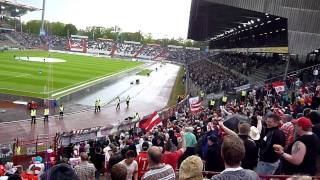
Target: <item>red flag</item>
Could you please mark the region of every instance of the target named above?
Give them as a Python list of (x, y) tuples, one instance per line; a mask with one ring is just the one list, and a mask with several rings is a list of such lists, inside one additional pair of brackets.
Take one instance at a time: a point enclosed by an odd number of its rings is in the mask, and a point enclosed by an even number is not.
[(285, 91), (285, 83), (280, 81), (276, 81), (278, 82), (273, 82), (272, 85), (275, 89), (277, 93)]
[(194, 114), (195, 114), (201, 111), (201, 102), (198, 102), (194, 104), (189, 105), (191, 106), (190, 109), (191, 113)]
[(144, 129), (147, 131), (153, 130), (152, 129), (152, 128), (160, 124), (161, 122), (161, 120), (159, 115), (156, 111), (148, 118), (150, 119), (140, 121), (139, 124), (139, 128)]

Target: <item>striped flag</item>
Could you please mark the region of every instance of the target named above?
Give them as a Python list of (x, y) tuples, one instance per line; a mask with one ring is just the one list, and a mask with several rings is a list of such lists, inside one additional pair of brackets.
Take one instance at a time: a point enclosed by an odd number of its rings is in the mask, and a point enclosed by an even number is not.
[(149, 131), (151, 130), (156, 126), (162, 123), (159, 115), (157, 111), (155, 111), (148, 119), (140, 121), (138, 127), (142, 129), (146, 129), (144, 130)]
[(201, 111), (201, 107), (202, 101), (201, 103), (200, 99), (198, 95), (197, 97), (189, 98), (190, 110), (192, 114), (195, 114)]
[(285, 83), (280, 81), (276, 81), (278, 82), (273, 82), (272, 85), (275, 89), (277, 93), (284, 92), (285, 90)]

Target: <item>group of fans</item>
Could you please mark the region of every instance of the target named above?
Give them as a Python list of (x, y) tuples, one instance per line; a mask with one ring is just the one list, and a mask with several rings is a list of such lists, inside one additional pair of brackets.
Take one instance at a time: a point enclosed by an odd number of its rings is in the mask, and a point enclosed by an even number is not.
[(253, 54), (251, 55), (247, 55), (239, 53), (235, 54), (227, 53), (221, 53), (217, 54), (213, 54), (209, 56), (209, 59), (213, 62), (218, 63), (226, 67), (228, 67), (244, 74), (248, 75), (252, 73), (252, 68), (258, 68), (264, 65), (265, 64), (271, 65), (275, 64), (274, 59), (270, 57), (270, 58)]
[(168, 52), (166, 56), (166, 57), (168, 60), (178, 62), (183, 64), (187, 64), (193, 61), (202, 59), (203, 56), (204, 58), (204, 53), (199, 50), (188, 49), (178, 48), (168, 48)]
[[(319, 157), (320, 149), (320, 115), (318, 111), (320, 104), (320, 87), (318, 79), (318, 73), (313, 72), (314, 78), (309, 78), (302, 82), (299, 76), (288, 77), (283, 87), (279, 88), (271, 84), (241, 90), (239, 94), (227, 98), (227, 94), (218, 99), (206, 99), (210, 102), (208, 108), (205, 96), (201, 95), (200, 102), (202, 106), (196, 113), (191, 107), (184, 105), (179, 105), (171, 111), (168, 119), (162, 119), (162, 123), (148, 130), (136, 125), (128, 131), (122, 130), (118, 133), (94, 140), (72, 144), (59, 150), (60, 159), (57, 165), (50, 164), (45, 166), (43, 160), (38, 158), (34, 158), (27, 174), (19, 171), (10, 162), (0, 167), (0, 179), (17, 179), (28, 176), (36, 176), (41, 179), (78, 179), (83, 180), (98, 179), (103, 175), (110, 179), (124, 180), (137, 179), (149, 180), (158, 179), (201, 179), (208, 178), (216, 180), (221, 179), (259, 179), (259, 175), (306, 175), (306, 179), (317, 175), (320, 165)], [(227, 92), (235, 87), (248, 84), (248, 80), (242, 79), (229, 69), (233, 69), (244, 74), (250, 74), (250, 69), (260, 67), (274, 62), (255, 55), (231, 54), (219, 54), (200, 60), (203, 54), (198, 51), (176, 48), (167, 50), (166, 56), (169, 60), (186, 64), (189, 72), (188, 76), (206, 94), (222, 92)], [(155, 55), (161, 52), (157, 46), (148, 47), (137, 44), (123, 43), (125, 44), (117, 44), (117, 53)], [(89, 47), (110, 50), (112, 44), (100, 42), (90, 42)], [(38, 43), (21, 34), (12, 34), (20, 42), (33, 46), (30, 42)], [(95, 112), (99, 112), (101, 105), (99, 99), (95, 103)], [(63, 105), (59, 115), (63, 117)], [(216, 63), (228, 68), (220, 68)], [(126, 100), (128, 107), (130, 98)], [(202, 171), (212, 172), (206, 174)], [(36, 115), (31, 112), (31, 117)]]
[(235, 87), (236, 87), (247, 84), (249, 82), (246, 80), (241, 78), (227, 69), (222, 68), (206, 60), (199, 60), (201, 61), (196, 61), (192, 62), (188, 65), (191, 80), (198, 86), (199, 86), (201, 90), (208, 94), (213, 93), (219, 93), (223, 91), (227, 91), (231, 90)]
[(142, 45), (137, 43), (138, 44), (134, 43), (127, 43), (123, 42), (125, 43), (117, 43), (117, 48), (115, 54), (121, 56), (127, 57), (131, 57), (135, 54), (141, 49)]
[(111, 52), (114, 45), (114, 42), (112, 41), (107, 40), (103, 40), (97, 39), (99, 40), (89, 40), (88, 43), (88, 49), (94, 50), (98, 50), (99, 52), (102, 51), (106, 51), (104, 52), (109, 53)]
[[(161, 58), (182, 63), (186, 63), (187, 61), (198, 60), (202, 54), (199, 50), (193, 50), (182, 48), (175, 48), (163, 47), (159, 45), (155, 44), (151, 44), (143, 45), (138, 42), (123, 41), (123, 43), (112, 41), (114, 40), (95, 39), (97, 40), (88, 40), (88, 52), (93, 53), (98, 53), (113, 56), (127, 57), (132, 58), (153, 59), (158, 57)], [(36, 48), (40, 48), (41, 44), (41, 40), (38, 35), (16, 32), (4, 33), (9, 36), (17, 42), (19, 42), (19, 46), (29, 49)], [(67, 38), (58, 36), (50, 35), (46, 35), (43, 42), (46, 42), (46, 47), (50, 49), (59, 50), (64, 50), (67, 48), (68, 40)]]
[[(19, 43), (19, 45), (24, 47), (28, 49), (35, 48), (40, 48), (41, 42), (41, 40), (39, 36), (37, 35), (25, 33), (15, 32), (11, 32), (7, 34)], [(45, 41), (48, 47), (52, 49), (60, 50), (64, 50), (67, 43), (67, 39), (59, 36), (54, 36), (46, 36), (46, 40)]]
[[(318, 111), (320, 103), (320, 86), (317, 81), (301, 83), (297, 83), (298, 78), (287, 81), (286, 89), (279, 90), (271, 85), (260, 87), (256, 86), (249, 90), (244, 90), (238, 95), (225, 101), (220, 99), (215, 99), (213, 104), (208, 107), (205, 106), (206, 102), (202, 101), (203, 108), (196, 112), (186, 106), (178, 106), (171, 113), (168, 119), (163, 119), (161, 124), (153, 127), (151, 131), (146, 131), (138, 125), (128, 131), (123, 130), (118, 134), (112, 135), (92, 141), (72, 144), (59, 150), (60, 162), (46, 171), (44, 167), (36, 172), (40, 178), (61, 179), (94, 179), (104, 175), (109, 179), (159, 179), (163, 178), (170, 179), (202, 179), (206, 178), (217, 179), (259, 179), (259, 175), (269, 175), (278, 174), (291, 175), (295, 174), (313, 176), (317, 174), (319, 165), (320, 140), (320, 115)], [(16, 177), (19, 172), (14, 170), (8, 163), (4, 168), (4, 175)], [(203, 171), (222, 172), (218, 174), (212, 173), (204, 174)]]

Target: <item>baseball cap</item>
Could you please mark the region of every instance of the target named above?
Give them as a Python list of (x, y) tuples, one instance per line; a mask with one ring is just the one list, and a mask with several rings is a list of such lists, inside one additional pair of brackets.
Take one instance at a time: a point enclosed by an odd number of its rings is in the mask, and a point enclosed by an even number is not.
[(312, 123), (311, 120), (305, 117), (301, 117), (291, 122), (294, 124), (297, 124), (303, 128), (308, 128), (312, 127)]

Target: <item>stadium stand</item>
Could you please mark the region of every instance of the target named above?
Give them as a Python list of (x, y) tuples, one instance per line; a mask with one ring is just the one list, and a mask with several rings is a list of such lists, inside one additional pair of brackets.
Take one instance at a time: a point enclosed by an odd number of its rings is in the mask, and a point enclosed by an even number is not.
[[(144, 121), (138, 126), (132, 128), (128, 131), (122, 130), (117, 134), (69, 144), (57, 150), (59, 161), (49, 163), (51, 171), (60, 166), (68, 164), (72, 165), (69, 170), (73, 172), (80, 178), (84, 176), (83, 172), (75, 169), (82, 164), (78, 154), (87, 153), (91, 158), (91, 162), (100, 173), (110, 177), (112, 167), (124, 159), (129, 150), (133, 152), (134, 156), (148, 158), (147, 151), (152, 146), (159, 146), (166, 150), (162, 155), (162, 163), (175, 165), (178, 173), (176, 178), (188, 176), (196, 178), (203, 177), (215, 179), (219, 172), (212, 172), (225, 170), (223, 162), (215, 161), (210, 165), (208, 158), (218, 159), (226, 149), (224, 141), (236, 138), (243, 139), (236, 146), (245, 150), (242, 158), (236, 160), (242, 162), (242, 168), (254, 170), (258, 164), (258, 150), (263, 149), (266, 145), (260, 144), (258, 140), (263, 140), (274, 128), (269, 125), (268, 118), (277, 123), (277, 127), (284, 136), (287, 144), (277, 145), (280, 149), (273, 148), (273, 144), (268, 144), (270, 153), (278, 158), (282, 155), (281, 164), (275, 174), (261, 174), (260, 178), (271, 179), (286, 179), (294, 174), (317, 175), (313, 169), (320, 164), (316, 162), (319, 146), (318, 130), (320, 113), (316, 111), (320, 104), (320, 88), (318, 80), (305, 81), (301, 84), (297, 83), (299, 76), (293, 76), (291, 81), (286, 83), (288, 88), (284, 89), (278, 88), (272, 84), (266, 84), (262, 87), (249, 89), (245, 96), (237, 95), (237, 101), (229, 100), (224, 104), (220, 98), (216, 100), (216, 104), (211, 107), (201, 107), (200, 111), (194, 112), (186, 106), (186, 101), (182, 100), (177, 106), (166, 110), (167, 120), (161, 125), (155, 125), (148, 133), (141, 125)], [(42, 167), (45, 162), (44, 158), (36, 156), (31, 163), (28, 172), (20, 172), (9, 163), (3, 164), (3, 171), (1, 175), (10, 176), (20, 176), (24, 177), (37, 176), (43, 178), (50, 173), (46, 174)], [(304, 142), (308, 153), (313, 151), (309, 148), (316, 147), (316, 153), (303, 154), (303, 162), (292, 164), (290, 146), (296, 141)], [(203, 160), (190, 166), (188, 158), (193, 155), (197, 156)], [(136, 159), (138, 167), (143, 168), (144, 161)], [(294, 140), (294, 127), (301, 138)], [(314, 142), (307, 142), (303, 138), (315, 138)], [(139, 169), (140, 177), (148, 170)], [(206, 171), (202, 172), (203, 166), (201, 162), (206, 162)], [(193, 62), (209, 66), (207, 62)], [(179, 160), (173, 162), (168, 157)], [(314, 134), (304, 132), (312, 130)], [(286, 149), (283, 155), (282, 148)], [(190, 170), (184, 168), (195, 168)], [(237, 177), (236, 173), (232, 175)], [(294, 121), (291, 119), (299, 119)], [(222, 169), (217, 168), (222, 166)]]
[[(32, 162), (23, 163), (20, 155), (22, 143), (17, 140), (13, 146), (14, 162), (0, 162), (0, 178), (12, 177), (28, 179), (36, 178), (43, 179), (70, 175), (65, 179), (93, 179), (103, 174), (108, 178), (116, 175), (126, 177), (128, 171), (131, 180), (133, 174), (132, 169), (122, 164), (133, 165), (140, 179), (147, 179), (150, 174), (157, 176), (163, 175), (150, 165), (153, 170), (148, 173), (147, 158), (166, 164), (158, 167), (176, 171), (176, 175), (170, 174), (171, 179), (225, 179), (259, 179), (258, 175), (263, 179), (286, 179), (291, 177), (309, 179), (318, 179), (320, 164), (319, 158), (320, 146), (320, 108), (319, 54), (307, 54), (305, 63), (298, 60), (293, 56), (289, 56), (290, 60), (287, 77), (283, 80), (284, 71), (286, 64), (279, 53), (258, 52), (253, 53), (217, 52), (203, 52), (197, 49), (177, 46), (162, 47), (158, 45), (143, 45), (138, 42), (126, 41), (120, 44), (110, 40), (88, 40), (88, 53), (104, 53), (111, 56), (157, 60), (162, 58), (175, 63), (183, 64), (187, 70), (186, 76), (205, 94), (194, 103), (188, 102), (189, 95), (182, 99), (174, 106), (159, 112), (160, 124), (151, 124), (157, 115), (151, 115), (141, 118), (141, 122), (125, 122), (114, 134), (110, 131), (101, 137), (93, 130), (83, 136), (94, 135), (85, 141), (80, 138), (71, 142), (70, 138), (83, 130), (63, 132), (55, 137), (55, 143), (43, 153), (33, 154)], [(216, 34), (209, 46), (220, 49), (278, 46), (285, 46), (288, 41), (287, 33), (294, 33), (294, 31), (280, 28), (288, 23), (287, 18), (280, 18), (262, 13), (254, 13), (259, 19), (256, 32), (243, 24), (237, 29), (246, 28), (229, 37), (226, 32), (223, 39)], [(0, 33), (0, 46), (22, 46), (26, 48), (40, 48), (40, 40), (37, 35), (15, 32)], [(47, 44), (49, 48), (64, 50), (67, 43), (67, 38), (47, 35)], [(200, 32), (199, 39), (206, 40), (202, 36), (207, 35), (198, 27), (207, 27), (196, 24), (191, 32)], [(245, 15), (243, 8), (236, 10), (230, 7), (223, 7), (227, 10), (238, 12), (237, 18)], [(250, 77), (262, 84), (249, 84), (248, 79), (242, 77)], [(232, 12), (223, 17), (235, 21)], [(213, 23), (206, 26), (213, 28), (220, 28)], [(214, 95), (222, 93), (222, 97), (209, 97), (213, 93)], [(262, 23), (266, 23), (269, 35), (265, 34), (266, 27)], [(211, 11), (215, 13), (225, 13), (229, 11)], [(294, 177), (297, 173), (307, 177)], [(35, 142), (37, 151), (40, 139)], [(9, 150), (2, 146), (0, 152)], [(26, 171), (21, 171), (21, 165), (26, 167)], [(268, 23), (268, 18), (274, 18), (273, 22)], [(67, 136), (70, 141), (62, 143)], [(280, 26), (274, 28), (279, 21)], [(161, 147), (163, 151), (153, 147)], [(194, 3), (202, 10), (198, 3)], [(234, 90), (240, 87), (246, 88)]]
[(120, 56), (128, 57), (132, 57), (142, 48), (142, 44), (141, 46), (140, 42), (124, 41), (124, 43), (117, 43), (117, 48), (115, 54), (115, 55)]
[(17, 47), (18, 47), (18, 43), (14, 42), (9, 38), (8, 37), (6, 34), (2, 33), (0, 35), (0, 47), (4, 48)]
[(115, 43), (113, 40), (97, 39), (96, 41), (90, 40), (88, 42), (88, 52), (91, 53), (89, 52), (96, 53), (101, 53), (105, 54), (110, 55), (113, 49), (113, 47)]
[(200, 60), (202, 61), (195, 61), (189, 64), (189, 67), (190, 77), (195, 83), (197, 85), (206, 93), (208, 94), (213, 92), (215, 93), (219, 93), (223, 91), (227, 91), (236, 87), (247, 84), (248, 82), (237, 77), (237, 75), (226, 69), (223, 69), (216, 65), (212, 63), (205, 60)]
[(136, 57), (144, 59), (153, 59), (163, 51), (163, 47), (162, 49), (160, 45), (155, 45), (150, 44), (143, 46), (139, 52)]

